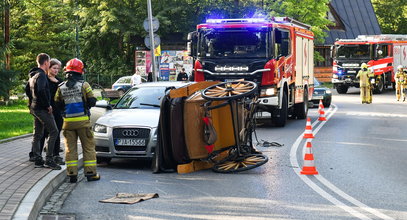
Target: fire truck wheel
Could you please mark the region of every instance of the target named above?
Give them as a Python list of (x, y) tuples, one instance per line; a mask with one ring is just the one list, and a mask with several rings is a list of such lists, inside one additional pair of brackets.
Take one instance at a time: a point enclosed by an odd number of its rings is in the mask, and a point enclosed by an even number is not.
[(384, 83), (383, 78), (376, 79), (378, 80), (377, 86), (375, 88), (374, 92), (377, 94), (381, 94), (384, 90)]
[(305, 119), (307, 117), (308, 109), (308, 94), (307, 90), (305, 90), (303, 100), (305, 101), (301, 103), (299, 103), (294, 105), (294, 113), (298, 120), (299, 119)]
[(278, 127), (284, 127), (286, 123), (288, 115), (288, 105), (287, 94), (285, 91), (283, 94), (282, 104), (282, 108), (277, 110), (279, 116), (274, 118), (273, 119), (274, 124)]
[(257, 89), (257, 84), (253, 82), (249, 81), (235, 81), (231, 82), (227, 82), (214, 85), (207, 88), (202, 91), (202, 97), (208, 100), (214, 101), (239, 99), (254, 94)]
[(348, 90), (348, 87), (343, 85), (338, 85), (336, 89), (339, 94), (346, 94)]

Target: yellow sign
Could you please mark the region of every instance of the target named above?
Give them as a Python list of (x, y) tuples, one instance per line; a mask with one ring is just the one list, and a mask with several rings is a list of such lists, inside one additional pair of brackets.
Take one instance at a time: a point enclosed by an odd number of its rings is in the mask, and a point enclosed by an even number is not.
[(155, 56), (161, 56), (161, 46), (159, 45), (155, 50), (154, 48), (154, 52)]

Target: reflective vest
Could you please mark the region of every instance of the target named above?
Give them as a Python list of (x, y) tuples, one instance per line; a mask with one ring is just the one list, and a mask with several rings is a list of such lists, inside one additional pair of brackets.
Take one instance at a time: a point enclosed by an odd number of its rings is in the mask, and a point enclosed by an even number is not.
[(66, 86), (66, 82), (63, 82), (60, 86), (59, 88), (61, 93), (61, 96), (64, 101), (65, 105), (64, 114), (65, 121), (77, 121), (88, 120), (89, 118), (88, 114), (88, 110), (86, 109), (83, 97), (83, 96), (87, 94), (83, 94), (83, 82), (77, 82), (74, 86), (70, 88)]

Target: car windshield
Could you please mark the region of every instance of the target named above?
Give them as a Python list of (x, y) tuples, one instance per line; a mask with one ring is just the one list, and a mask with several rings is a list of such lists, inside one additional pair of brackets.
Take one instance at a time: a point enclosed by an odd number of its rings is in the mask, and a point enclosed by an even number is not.
[(341, 45), (337, 46), (337, 53), (336, 51), (337, 58), (347, 58), (362, 59), (369, 58), (371, 57), (370, 52), (370, 45), (357, 45), (349, 44), (347, 45)]
[(317, 78), (314, 77), (314, 87), (318, 87), (321, 86), (321, 82), (318, 81)]
[(165, 91), (166, 87), (135, 87), (129, 91), (115, 106), (116, 109), (128, 109), (137, 108), (144, 109), (159, 108), (161, 102), (161, 98), (165, 95)]
[(198, 56), (202, 57), (215, 58), (241, 58), (264, 57), (266, 56), (267, 30), (266, 28), (258, 29), (247, 29), (206, 29), (201, 32), (199, 41)]
[(122, 83), (120, 84), (126, 83), (130, 83), (131, 79), (131, 77), (121, 77), (123, 78), (119, 78), (115, 83), (115, 84), (118, 83)]

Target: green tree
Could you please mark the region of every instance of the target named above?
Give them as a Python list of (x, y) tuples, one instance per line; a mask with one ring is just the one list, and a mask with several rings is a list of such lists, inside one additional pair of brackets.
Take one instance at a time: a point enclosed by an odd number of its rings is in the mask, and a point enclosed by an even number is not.
[(270, 16), (285, 16), (293, 18), (299, 21), (312, 26), (311, 29), (314, 33), (315, 37), (315, 43), (318, 44), (323, 43), (325, 38), (328, 34), (325, 32), (329, 30), (327, 26), (332, 23), (327, 19), (327, 13), (329, 9), (328, 4), (330, 0), (268, 0), (267, 3), (267, 8)]
[(36, 66), (35, 59), (37, 54), (43, 52), (47, 53), (52, 57), (54, 57), (62, 61), (66, 61), (74, 56), (74, 26), (71, 22), (72, 18), (72, 8), (65, 1), (43, 0), (38, 0), (22, 1), (14, 0), (12, 4), (11, 16), (12, 20), (11, 35), (11, 40), (14, 46), (12, 49), (12, 69), (21, 73), (19, 79), (26, 79), (29, 69)]
[(382, 33), (389, 34), (407, 34), (407, 5), (405, 0), (394, 0), (390, 1), (384, 0), (372, 0), (376, 15), (382, 30)]

